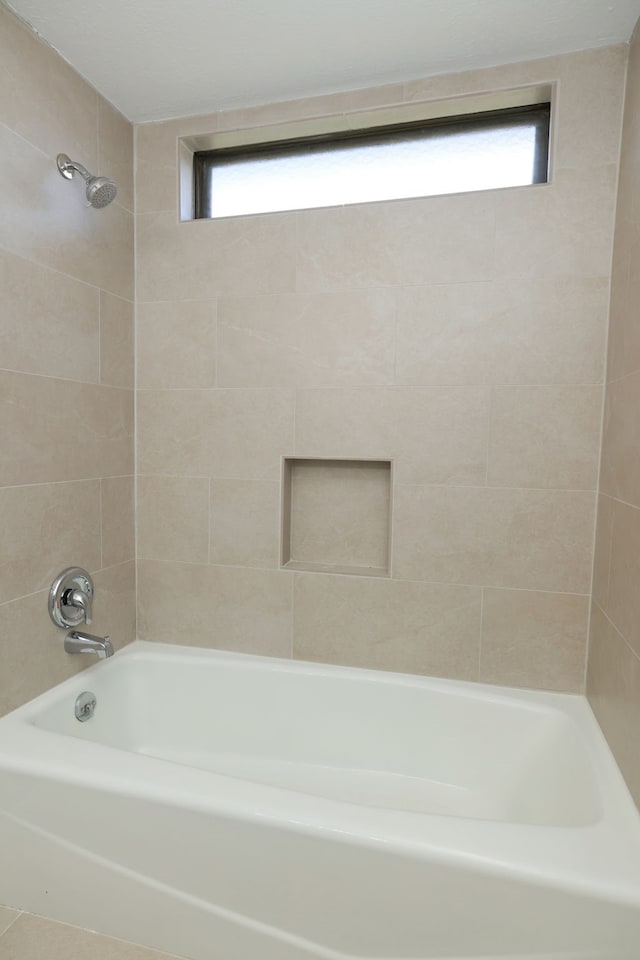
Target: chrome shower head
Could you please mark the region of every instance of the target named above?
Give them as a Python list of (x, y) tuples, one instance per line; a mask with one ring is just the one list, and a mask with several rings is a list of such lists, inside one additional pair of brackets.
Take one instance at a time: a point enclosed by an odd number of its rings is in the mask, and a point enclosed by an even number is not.
[(66, 154), (58, 154), (57, 159), (57, 164), (60, 174), (67, 179), (72, 179), (76, 172), (82, 176), (86, 183), (86, 197), (89, 204), (95, 208), (101, 208), (107, 206), (116, 197), (117, 187), (114, 181), (106, 177), (96, 177), (91, 175), (82, 164), (71, 160)]
[(105, 177), (93, 177), (87, 182), (86, 195), (88, 202), (95, 208), (101, 208), (107, 206), (115, 197), (117, 192), (117, 188), (114, 181)]

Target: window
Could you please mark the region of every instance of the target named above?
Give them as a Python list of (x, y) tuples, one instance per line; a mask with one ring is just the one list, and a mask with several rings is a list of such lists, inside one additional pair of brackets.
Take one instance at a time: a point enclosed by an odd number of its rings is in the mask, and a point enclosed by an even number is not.
[(195, 152), (194, 161), (196, 218), (214, 218), (463, 192), (547, 182), (550, 103), (538, 103), (531, 106), (383, 126)]

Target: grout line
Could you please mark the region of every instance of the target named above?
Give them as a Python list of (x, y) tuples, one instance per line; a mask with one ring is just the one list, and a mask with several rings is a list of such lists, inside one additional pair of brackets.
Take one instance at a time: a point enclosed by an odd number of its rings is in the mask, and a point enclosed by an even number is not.
[(499, 584), (486, 584), (452, 581), (427, 580), (362, 574), (358, 574), (320, 570), (304, 570), (281, 567), (276, 564), (271, 566), (253, 566), (237, 564), (219, 563), (209, 564), (197, 561), (189, 561), (168, 559), (155, 557), (140, 557), (139, 559), (146, 562), (200, 567), (207, 566), (248, 571), (261, 571), (265, 573), (276, 573), (291, 576), (300, 574), (304, 576), (338, 576), (358, 580), (366, 579), (379, 583), (383, 581), (397, 583), (412, 583), (417, 585), (451, 587), (478, 590), (488, 589), (509, 592), (540, 594), (553, 596), (572, 597), (589, 600), (589, 592), (580, 593), (575, 591), (558, 591), (541, 588), (531, 588), (506, 586)]
[(388, 508), (388, 520), (387, 524), (388, 530), (387, 569), (389, 579), (394, 579), (395, 560), (396, 500), (396, 482), (395, 478), (396, 470), (396, 461), (392, 458), (389, 465), (389, 485)]
[[(16, 910), (16, 916), (12, 918), (8, 925), (0, 934), (0, 939), (7, 933), (20, 918), (24, 916), (29, 916), (25, 912), (21, 910)], [(16, 908), (8, 907), (5, 909), (13, 910)]]
[(100, 562), (101, 570), (104, 566), (104, 555), (103, 532), (103, 504), (104, 488), (103, 484), (105, 478), (100, 478), (99, 483), (99, 526), (100, 548)]
[(85, 386), (96, 387), (103, 389), (109, 389), (132, 392), (132, 387), (123, 387), (111, 384), (103, 383), (99, 381), (83, 380), (53, 376), (49, 374), (42, 374), (23, 370), (0, 367), (0, 372), (27, 377), (34, 377), (39, 379)]
[[(293, 407), (292, 428), (291, 445), (293, 458), (297, 458), (298, 454), (297, 448), (298, 446), (297, 442), (298, 430), (298, 399), (299, 389), (295, 389), (293, 396)], [(282, 469), (280, 472), (280, 482), (282, 482)]]
[(399, 287), (394, 287), (394, 336), (393, 359), (393, 366), (392, 385), (397, 386), (398, 358), (399, 330), (399, 308), (398, 304), (399, 292)]
[(496, 485), (485, 486), (477, 484), (442, 484), (425, 482), (425, 483), (397, 481), (398, 486), (406, 488), (446, 490), (467, 491), (475, 490), (486, 491), (502, 491), (536, 493), (571, 494), (589, 494), (595, 496), (597, 492), (594, 488), (531, 487)]
[(100, 105), (100, 95), (97, 90), (93, 87), (95, 98), (95, 150), (96, 162), (98, 170), (102, 166), (101, 161), (101, 131), (100, 116), (101, 112)]
[(271, 385), (255, 385), (251, 383), (233, 385), (223, 384), (213, 387), (194, 387), (190, 386), (170, 387), (140, 387), (141, 392), (187, 392), (223, 390), (228, 391), (269, 391), (298, 389), (308, 392), (332, 392), (415, 391), (429, 392), (458, 390), (469, 391), (481, 389), (510, 389), (515, 390), (538, 389), (547, 389), (584, 390), (588, 388), (603, 388), (607, 386), (601, 381), (577, 382), (557, 382), (535, 383), (525, 382), (487, 383), (487, 381), (447, 382), (431, 384), (409, 383), (360, 383), (302, 387), (298, 382), (284, 384), (280, 381)]
[[(45, 270), (50, 271), (78, 284), (96, 289), (102, 289), (111, 295), (128, 302), (133, 302), (130, 298), (126, 297), (121, 294), (104, 287), (94, 284), (75, 275), (59, 269), (46, 262), (30, 257), (26, 257), (16, 252), (12, 249), (0, 244), (0, 252), (24, 261)], [(126, 211), (129, 213), (133, 216), (132, 211)], [(2, 125), (0, 120), (0, 127)]]
[[(106, 289), (74, 275), (68, 273), (46, 263), (24, 256), (5, 246), (0, 243), (0, 252), (21, 261), (57, 275), (76, 284), (98, 291)], [(111, 295), (128, 302), (132, 302), (127, 298), (107, 290)]]
[[(630, 371), (620, 376), (606, 381), (605, 387), (610, 387), (615, 384), (616, 385), (621, 383), (634, 377), (638, 377), (640, 374), (640, 368)], [(607, 351), (607, 360), (608, 358), (608, 349)]]
[[(37, 590), (18, 596), (0, 602), (0, 609), (11, 604), (23, 601), (39, 595), (47, 595), (50, 587), (46, 586)], [(89, 570), (92, 576), (127, 565), (135, 561), (131, 558), (114, 564)]]
[(484, 628), (484, 613), (485, 589), (484, 585), (481, 589), (480, 606), (480, 624), (478, 650), (477, 669), (477, 678), (479, 683), (482, 675), (482, 657)]
[(219, 387), (219, 363), (220, 355), (219, 351), (220, 345), (220, 325), (219, 321), (220, 311), (220, 297), (216, 297), (211, 301), (204, 301), (211, 303), (215, 315), (214, 336), (214, 389)]
[(636, 510), (640, 509), (640, 504), (634, 504), (624, 500), (619, 497), (613, 496), (603, 491), (599, 491), (599, 495), (606, 497), (611, 500), (614, 504), (619, 503), (631, 509)]
[[(610, 527), (608, 532), (607, 555), (608, 559), (607, 563), (606, 586), (606, 602), (608, 607), (610, 594), (611, 576), (613, 548), (613, 537), (615, 518), (615, 500), (613, 500), (611, 507)], [(595, 554), (596, 544), (594, 541), (594, 565), (593, 578), (595, 581)], [(593, 583), (592, 581), (591, 597), (593, 603)]]
[[(222, 294), (213, 289), (205, 296), (193, 297), (185, 296), (156, 298), (141, 298), (140, 302), (146, 304), (173, 302), (199, 302), (212, 299), (219, 295), (226, 300), (267, 299), (287, 297), (324, 298), (357, 293), (365, 294), (381, 290), (397, 289), (436, 288), (447, 288), (461, 286), (478, 286), (493, 287), (497, 285), (520, 285), (535, 286), (542, 282), (560, 282), (565, 278), (561, 275), (546, 274), (540, 277), (517, 276), (501, 277), (488, 276), (484, 278), (467, 280), (463, 278), (445, 281), (404, 281), (400, 283), (389, 283), (376, 282), (354, 286), (347, 284), (335, 288), (319, 289), (300, 289), (297, 285), (295, 290), (285, 288), (273, 292), (235, 293), (231, 292)], [(608, 275), (600, 273), (572, 275), (570, 279), (577, 282), (592, 281), (608, 281)], [(141, 212), (138, 217), (155, 216)]]
[[(395, 478), (394, 483), (397, 488), (436, 490), (468, 491), (502, 491), (569, 495), (576, 494), (587, 494), (595, 496), (596, 492), (594, 488), (527, 487), (468, 484), (442, 484), (426, 482), (403, 482)], [(279, 477), (271, 476), (265, 477), (218, 475), (211, 478), (211, 474), (171, 473), (144, 472), (139, 473), (139, 477), (153, 477), (161, 479), (209, 479), (231, 481), (249, 481), (275, 484), (279, 483)], [(351, 462), (353, 458), (327, 456), (317, 457), (309, 457), (294, 453), (293, 459), (332, 461), (336, 460), (340, 461), (347, 460)], [(369, 458), (356, 458), (357, 462), (384, 462), (398, 459), (388, 455), (382, 455)], [(640, 509), (640, 507), (615, 498), (610, 498), (634, 509)], [(57, 482), (84, 482), (84, 480), (56, 481)], [(29, 484), (12, 484), (13, 487), (29, 486)], [(34, 486), (47, 485), (45, 483), (32, 485)]]
[(290, 580), (290, 658), (295, 660), (295, 651), (296, 647), (295, 640), (295, 590), (296, 574), (294, 570)]
[(97, 345), (98, 349), (98, 384), (103, 385), (103, 366), (102, 347), (103, 325), (103, 291), (99, 289), (98, 298), (98, 341)]
[(132, 200), (134, 208), (133, 223), (133, 348), (134, 352), (133, 363), (133, 429), (132, 433), (133, 451), (133, 541), (134, 565), (133, 569), (134, 603), (134, 640), (138, 638), (138, 465), (139, 461), (138, 426), (138, 401), (139, 397), (138, 376), (138, 348), (139, 344), (138, 323), (138, 298), (137, 293), (138, 271), (137, 267), (138, 259), (138, 227), (139, 217), (135, 211), (137, 192), (138, 148), (138, 139), (135, 125), (132, 126)]
[(628, 653), (633, 656), (635, 660), (640, 661), (640, 654), (638, 654), (608, 614), (598, 603), (594, 601), (594, 605), (598, 607), (604, 618), (627, 649)]
[(490, 460), (491, 439), (493, 415), (494, 393), (493, 386), (488, 389), (488, 403), (486, 431), (485, 458), (485, 487), (489, 487)]
[(132, 474), (125, 474), (123, 475), (102, 477), (98, 476), (82, 478), (71, 478), (67, 480), (44, 481), (19, 484), (12, 484), (0, 485), (0, 494), (6, 490), (24, 489), (73, 484), (90, 483), (104, 479), (126, 479), (131, 478)]
[[(602, 391), (600, 422), (598, 471), (596, 481), (596, 498), (593, 525), (591, 561), (590, 600), (587, 618), (584, 671), (582, 689), (586, 696), (587, 692), (592, 613), (594, 601), (594, 586), (596, 567), (597, 532), (603, 465), (605, 418), (606, 405), (610, 385), (607, 379), (611, 333), (611, 318), (613, 287), (613, 268), (617, 229), (620, 211), (620, 176), (629, 80), (629, 57), (627, 56), (624, 71), (624, 82), (617, 153), (617, 159), (613, 217), (613, 228), (609, 261), (608, 280), (607, 317), (606, 338), (603, 365), (603, 375), (604, 387)], [(611, 561), (611, 549), (609, 549), (607, 587), (607, 602), (608, 602)], [(612, 545), (614, 512), (612, 509), (610, 538)]]
[(212, 551), (212, 529), (213, 507), (213, 490), (214, 478), (208, 478), (208, 488), (207, 486), (208, 498), (207, 521), (208, 522), (207, 539), (207, 561), (208, 565), (211, 565)]
[(301, 261), (300, 252), (300, 211), (296, 210), (294, 213), (294, 249), (295, 253), (294, 258), (294, 273), (293, 294), (295, 295), (299, 293), (299, 281)]

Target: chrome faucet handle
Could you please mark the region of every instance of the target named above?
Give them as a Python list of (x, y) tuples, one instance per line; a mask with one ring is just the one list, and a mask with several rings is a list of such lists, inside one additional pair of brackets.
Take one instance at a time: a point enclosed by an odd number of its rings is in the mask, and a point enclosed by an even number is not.
[(83, 611), (84, 622), (91, 625), (92, 619), (92, 595), (77, 589), (68, 589), (63, 596), (62, 602), (64, 606), (77, 608)]
[(58, 626), (62, 628), (74, 628), (83, 623), (91, 624), (92, 618), (92, 604), (94, 589), (93, 582), (89, 573), (81, 568), (75, 567), (69, 567), (61, 572), (54, 581), (49, 592), (48, 608), (51, 619)]

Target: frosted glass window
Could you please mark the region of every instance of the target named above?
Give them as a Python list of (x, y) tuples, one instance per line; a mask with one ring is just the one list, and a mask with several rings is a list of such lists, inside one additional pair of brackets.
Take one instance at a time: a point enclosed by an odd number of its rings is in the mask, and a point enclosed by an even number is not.
[(196, 154), (197, 217), (213, 218), (456, 193), (531, 184), (547, 180), (549, 104), (497, 113), (383, 129), (286, 143), (263, 144)]

